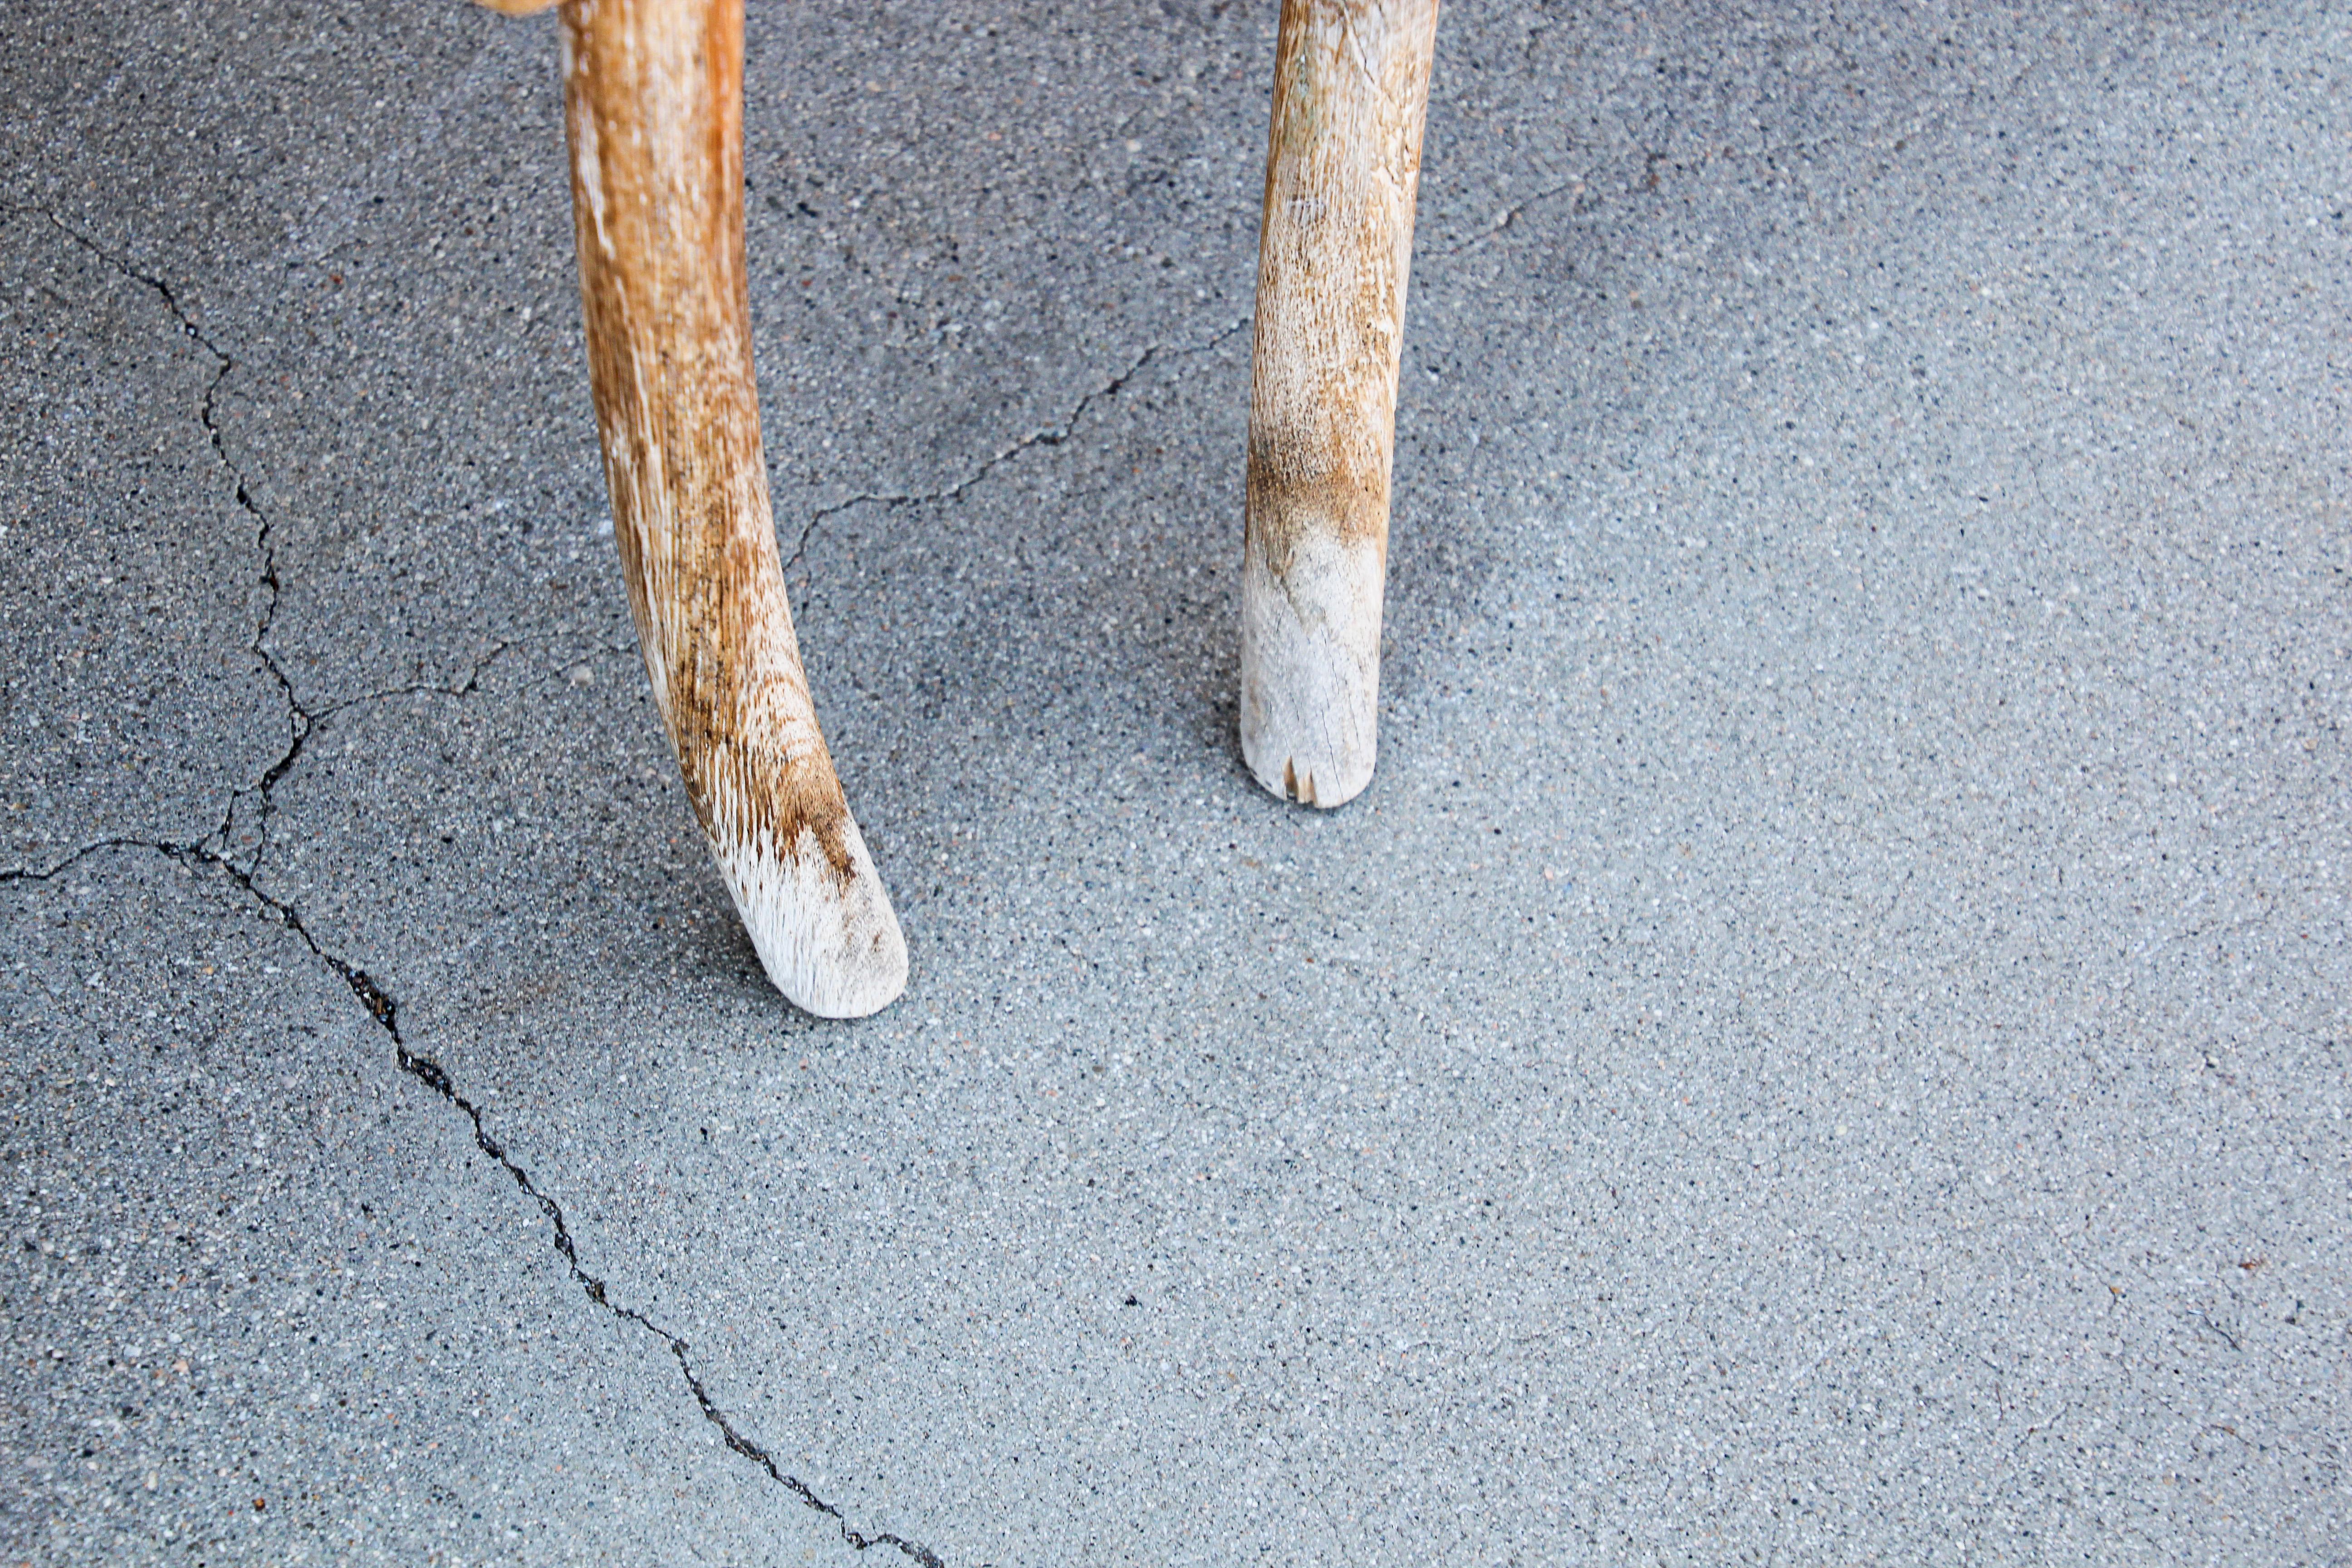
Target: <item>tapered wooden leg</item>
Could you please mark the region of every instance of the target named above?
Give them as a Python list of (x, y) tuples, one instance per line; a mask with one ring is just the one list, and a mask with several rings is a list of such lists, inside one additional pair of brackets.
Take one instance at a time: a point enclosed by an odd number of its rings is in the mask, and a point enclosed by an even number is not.
[(835, 773), (813, 709), (789, 615), (760, 437), (745, 269), (741, 154), (741, 0), (562, 0), (561, 28), (577, 240), (593, 392), (619, 548), (648, 673), (696, 813), (770, 977), (794, 1004), (824, 1016), (858, 1016), (887, 1005), (904, 987), (908, 956), (898, 925)]
[(1244, 559), (1241, 739), (1247, 765), (1269, 791), (1314, 805), (1336, 806), (1368, 784), (1375, 763), (1378, 669), (1396, 391), (1414, 205), (1438, 0), (1285, 0), (1280, 23), (1257, 292)]

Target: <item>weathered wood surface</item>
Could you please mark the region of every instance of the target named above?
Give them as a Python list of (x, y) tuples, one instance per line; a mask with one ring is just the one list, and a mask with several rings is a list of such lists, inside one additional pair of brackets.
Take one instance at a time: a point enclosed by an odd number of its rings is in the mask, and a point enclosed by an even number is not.
[(1269, 791), (1318, 806), (1339, 805), (1367, 786), (1375, 764), (1379, 660), (1397, 377), (1437, 0), (1285, 0), (1280, 23), (1257, 289), (1243, 583), (1241, 739), (1247, 765)]
[(649, 676), (696, 813), (770, 977), (795, 1004), (824, 1016), (856, 1016), (879, 1009), (903, 990), (908, 956), (897, 920), (837, 779), (817, 722), (790, 619), (760, 437), (745, 265), (741, 153), (741, 0), (565, 0), (562, 11), (562, 70), (591, 381), (619, 548)]
[[(821, 1016), (862, 1016), (888, 1004), (905, 985), (907, 951), (889, 902), (836, 778), (814, 715), (783, 588), (758, 425), (741, 214), (741, 0), (562, 0), (562, 68), (591, 379), (621, 556), (649, 675), (696, 812), (770, 976), (793, 1001)], [(1375, 763), (1379, 657), (1398, 366), (1437, 0), (1284, 0), (1278, 43), (1255, 320), (1243, 589), (1241, 740), (1249, 766), (1268, 790), (1319, 807), (1341, 805), (1368, 784)], [(480, 0), (510, 16), (544, 10), (558, 0)]]

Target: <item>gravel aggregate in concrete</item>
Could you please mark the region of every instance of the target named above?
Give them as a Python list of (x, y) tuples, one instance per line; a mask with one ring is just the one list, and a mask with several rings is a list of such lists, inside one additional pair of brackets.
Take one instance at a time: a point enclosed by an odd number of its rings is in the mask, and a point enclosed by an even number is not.
[(1838, 1561), (2344, 1563), (2352, 1529), (2352, 948), (2347, 948), (2352, 24), (2337, 6), (1449, 8), (1440, 33), (1400, 409), (1380, 776), (1356, 805), (1312, 815), (1258, 793), (1233, 742), (1240, 475), (1272, 7), (755, 5), (746, 124), (752, 296), (778, 519), (819, 712), (914, 951), (908, 996), (860, 1024), (810, 1020), (768, 990), (688, 814), (635, 653), (605, 517), (578, 337), (551, 28), (455, 5), (26, 13), (0, 89), (0, 1005), (13, 1071), (0, 1086), (0, 1556), (42, 1562), (1464, 1563)]

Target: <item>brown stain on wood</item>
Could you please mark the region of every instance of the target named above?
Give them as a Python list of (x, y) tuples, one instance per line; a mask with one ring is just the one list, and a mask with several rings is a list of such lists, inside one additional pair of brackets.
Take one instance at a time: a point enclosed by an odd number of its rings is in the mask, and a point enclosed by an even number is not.
[(1279, 578), (1306, 534), (1318, 531), (1343, 542), (1373, 542), (1385, 552), (1397, 374), (1437, 0), (1285, 0), (1278, 37), (1257, 293), (1246, 504), (1247, 537)]
[(754, 844), (763, 833), (782, 856), (809, 832), (843, 885), (854, 878), (845, 801), (817, 725), (791, 626), (760, 437), (745, 258), (741, 154), (741, 0), (562, 0), (565, 103), (592, 387), (620, 553), (649, 673), (698, 820), (714, 843)]

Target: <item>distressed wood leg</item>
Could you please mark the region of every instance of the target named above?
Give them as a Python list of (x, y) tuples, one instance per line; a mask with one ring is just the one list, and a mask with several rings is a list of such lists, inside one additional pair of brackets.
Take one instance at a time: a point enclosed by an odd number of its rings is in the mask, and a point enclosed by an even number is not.
[(896, 917), (837, 780), (814, 714), (789, 615), (760, 437), (745, 268), (741, 153), (741, 0), (562, 0), (561, 35), (577, 241), (593, 393), (620, 553), (648, 673), (695, 811), (770, 978), (795, 1004), (822, 1016), (859, 1016), (884, 1006), (903, 990), (908, 955)]
[(1270, 792), (1326, 808), (1349, 801), (1369, 784), (1375, 763), (1378, 670), (1396, 391), (1414, 205), (1438, 0), (1285, 0), (1280, 21), (1256, 302), (1243, 583), (1241, 741), (1250, 770)]

